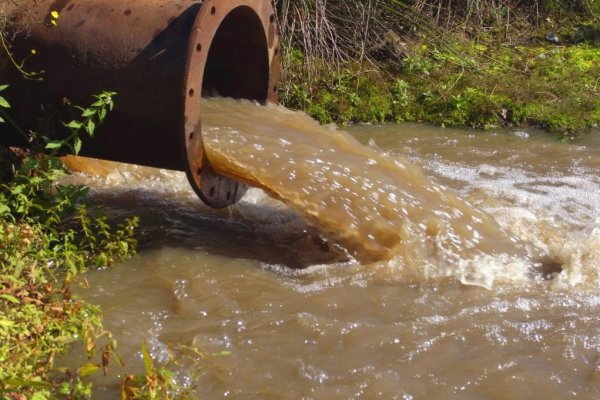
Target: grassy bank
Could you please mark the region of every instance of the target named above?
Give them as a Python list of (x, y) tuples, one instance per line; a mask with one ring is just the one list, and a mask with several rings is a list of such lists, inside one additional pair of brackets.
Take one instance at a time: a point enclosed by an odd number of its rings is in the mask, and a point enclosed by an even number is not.
[[(389, 121), (429, 122), (441, 125), (480, 128), (503, 126), (533, 126), (545, 128), (563, 138), (572, 137), (600, 125), (600, 26), (596, 18), (600, 2), (554, 2), (551, 8), (549, 3), (529, 2), (529, 8), (523, 8), (519, 2), (453, 1), (360, 1), (351, 3), (341, 0), (326, 3), (315, 0), (311, 2), (286, 2), (280, 5), (284, 31), (288, 33), (285, 50), (285, 75), (281, 93), (283, 103), (289, 107), (303, 110), (324, 123), (380, 122)], [(347, 23), (349, 15), (359, 15), (358, 23)], [(353, 35), (353, 41), (345, 40), (349, 35)], [(309, 24), (311, 18), (319, 24)]]

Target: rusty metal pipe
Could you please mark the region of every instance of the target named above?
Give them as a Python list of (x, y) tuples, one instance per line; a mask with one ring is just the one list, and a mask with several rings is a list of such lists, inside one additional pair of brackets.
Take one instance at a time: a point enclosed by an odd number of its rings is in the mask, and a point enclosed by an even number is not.
[[(8, 83), (17, 120), (29, 129), (37, 129), (32, 123), (42, 108), (48, 112), (48, 104), (59, 104), (64, 96), (80, 104), (88, 103), (91, 95), (105, 90), (116, 91), (118, 95), (115, 109), (95, 137), (84, 144), (84, 155), (121, 162), (185, 171), (192, 186), (204, 202), (213, 207), (224, 207), (237, 201), (245, 190), (244, 186), (214, 173), (203, 152), (200, 97), (216, 95), (254, 100), (276, 102), (279, 76), (279, 37), (273, 8), (270, 0), (207, 0), (203, 1), (165, 0), (22, 0), (5, 5), (5, 11), (18, 30), (12, 50), (17, 60), (27, 57), (34, 48), (37, 54), (26, 63), (28, 70), (45, 70), (43, 82), (26, 82), (6, 63), (0, 63), (0, 83)], [(57, 27), (48, 23), (52, 10), (60, 14)]]

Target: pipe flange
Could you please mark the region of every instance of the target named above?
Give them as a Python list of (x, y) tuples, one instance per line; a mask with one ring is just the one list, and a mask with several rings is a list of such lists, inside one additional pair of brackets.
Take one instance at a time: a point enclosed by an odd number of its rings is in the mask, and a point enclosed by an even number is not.
[[(252, 100), (276, 102), (278, 97), (277, 86), (280, 74), (280, 42), (275, 13), (270, 0), (230, 0), (226, 1), (206, 0), (198, 14), (189, 38), (187, 58), (184, 79), (184, 113), (182, 146), (186, 163), (186, 174), (191, 185), (199, 197), (208, 205), (215, 208), (224, 208), (237, 202), (246, 191), (246, 185), (214, 173), (206, 154), (202, 138), (201, 111), (201, 100), (204, 88), (207, 64), (216, 35), (234, 35), (229, 32), (222, 33), (223, 25), (233, 26), (232, 30), (236, 30), (233, 18), (237, 15), (243, 15), (262, 27), (262, 33), (251, 39), (242, 36), (243, 32), (237, 32), (242, 40), (251, 40), (257, 43), (249, 42), (251, 46), (256, 46), (257, 51), (264, 53), (265, 73), (264, 82), (259, 82), (259, 90), (250, 89), (243, 95), (232, 95), (236, 97), (248, 98)], [(221, 74), (220, 81), (227, 79), (227, 70), (216, 72)], [(225, 93), (217, 93), (226, 96), (231, 94), (224, 90)], [(233, 38), (225, 40), (237, 40)]]

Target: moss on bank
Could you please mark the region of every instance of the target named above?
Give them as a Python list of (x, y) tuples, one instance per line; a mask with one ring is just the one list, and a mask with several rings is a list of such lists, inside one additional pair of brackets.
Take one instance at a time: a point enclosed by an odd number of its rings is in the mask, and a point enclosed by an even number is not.
[(295, 71), (282, 94), (282, 102), (289, 107), (304, 110), (323, 123), (381, 122), (390, 121), (430, 122), (441, 125), (477, 128), (530, 125), (545, 128), (563, 137), (570, 137), (600, 124), (600, 48), (586, 44), (565, 47), (557, 46), (505, 46), (469, 43), (456, 45), (450, 50), (440, 50), (432, 46), (420, 45), (396, 65), (389, 65), (384, 73), (370, 69), (365, 64), (347, 63), (341, 73), (324, 68), (318, 79), (306, 85), (302, 67), (302, 58), (290, 61), (289, 66)]

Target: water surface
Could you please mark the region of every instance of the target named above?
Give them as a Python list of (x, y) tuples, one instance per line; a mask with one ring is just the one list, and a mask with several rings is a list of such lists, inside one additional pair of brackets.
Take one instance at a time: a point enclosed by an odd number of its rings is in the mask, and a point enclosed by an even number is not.
[[(410, 193), (421, 193), (417, 181), (438, 188), (435, 198), (419, 197), (409, 221), (415, 227), (437, 209), (440, 223), (457, 233), (458, 253), (453, 259), (419, 247), (432, 238), (415, 229), (416, 241), (394, 241), (394, 254), (376, 262), (358, 261), (364, 249), (351, 248), (357, 234), (336, 236), (333, 227), (346, 223), (337, 215), (324, 225), (316, 223), (331, 212), (317, 207), (317, 216), (294, 210), (254, 188), (233, 208), (217, 211), (206, 208), (194, 196), (181, 173), (129, 166), (95, 167), (99, 176), (76, 174), (73, 178), (92, 186), (92, 200), (116, 216), (142, 215), (141, 254), (114, 269), (87, 274), (92, 287), (80, 294), (103, 307), (106, 325), (115, 334), (128, 371), (142, 369), (140, 346), (145, 339), (158, 360), (174, 359), (179, 383), (194, 388), (196, 398), (411, 399), (596, 399), (600, 397), (600, 272), (600, 135), (594, 134), (572, 143), (558, 143), (546, 134), (532, 131), (473, 132), (407, 124), (352, 127), (349, 132), (365, 147), (351, 150), (352, 156), (403, 166), (416, 181), (409, 181)], [(527, 273), (531, 253), (517, 249), (505, 258), (511, 242), (554, 260), (563, 270), (542, 275)], [(456, 222), (465, 215), (483, 216), (484, 247), (468, 246), (469, 231)], [(271, 109), (272, 119), (254, 118), (259, 130), (270, 130), (278, 117), (300, 129), (306, 119), (279, 109)], [(95, 398), (118, 398), (119, 376), (97, 379)], [(300, 193), (303, 186), (277, 183), (283, 172), (269, 165), (259, 179), (277, 178), (269, 185)], [(243, 118), (251, 118), (255, 110), (246, 103)], [(365, 167), (360, 179), (371, 179), (373, 170)], [(276, 134), (268, 145), (274, 150), (280, 137)], [(433, 240), (439, 249), (448, 249), (450, 244)], [(355, 189), (351, 179), (349, 174), (343, 184)], [(386, 169), (384, 176), (388, 185), (393, 174)], [(248, 145), (246, 155), (269, 154), (253, 151)], [(258, 171), (269, 156), (256, 163)], [(224, 122), (213, 131), (223, 133)], [(116, 366), (111, 372), (116, 375), (123, 372)], [(306, 130), (318, 129), (308, 121)]]

